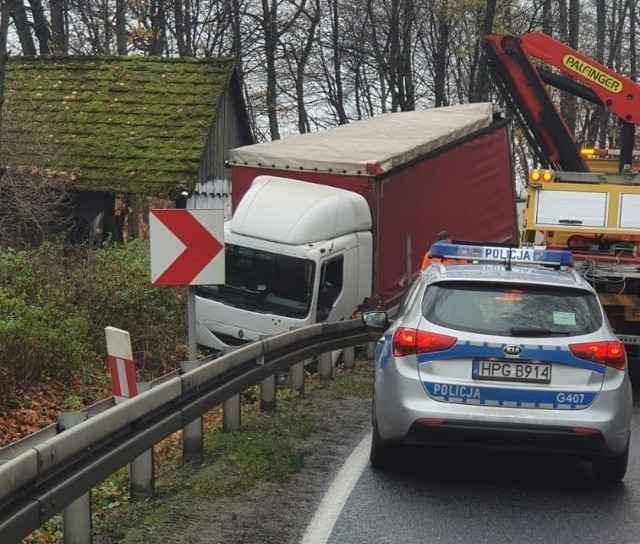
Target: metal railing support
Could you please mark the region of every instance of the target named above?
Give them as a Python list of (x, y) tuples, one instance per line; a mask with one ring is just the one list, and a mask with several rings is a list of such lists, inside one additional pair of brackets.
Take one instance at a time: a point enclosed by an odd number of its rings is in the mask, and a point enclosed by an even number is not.
[(321, 380), (330, 381), (333, 377), (333, 367), (332, 352), (327, 352), (320, 355), (318, 365), (319, 376)]
[[(91, 491), (82, 495), (63, 509), (62, 515), (63, 535), (63, 544), (92, 544), (92, 522)], [(89, 413), (75, 412), (64, 412), (59, 415), (58, 424), (58, 429), (60, 433), (87, 420), (89, 416)]]
[[(202, 417), (199, 417), (184, 425), (182, 437), (183, 455), (183, 463), (189, 463), (198, 464), (202, 463), (204, 456), (203, 427), (203, 422)], [(180, 362), (180, 374), (183, 374), (201, 366), (201, 361), (191, 360), (193, 361), (184, 361)]]
[[(304, 393), (305, 369), (305, 365), (311, 362), (313, 359), (308, 359), (294, 364), (289, 367), (289, 383), (292, 391), (298, 392), (303, 395)], [(295, 330), (295, 327), (290, 327), (289, 331)]]
[[(276, 374), (272, 374), (261, 381), (260, 386), (260, 412), (273, 412), (276, 408)], [(264, 356), (260, 357), (264, 360)]]
[[(154, 449), (152, 447), (130, 462), (130, 501), (135, 502), (141, 500), (153, 498), (155, 490), (154, 467)], [(141, 382), (137, 384), (139, 393), (150, 390), (150, 382)]]
[(223, 431), (230, 431), (238, 429), (240, 427), (241, 417), (241, 406), (240, 395), (236, 394), (223, 402)]
[(343, 348), (342, 353), (343, 361), (343, 365), (345, 369), (351, 369), (355, 367), (355, 346), (351, 346), (349, 347)]
[(304, 394), (305, 372), (305, 363), (311, 360), (309, 359), (295, 364), (290, 367), (290, 381), (291, 389), (301, 394)]
[(366, 344), (367, 349), (366, 354), (368, 359), (373, 359), (375, 356), (375, 342), (370, 342)]
[[(276, 380), (277, 374), (273, 374), (261, 380), (260, 387), (260, 411), (264, 413), (267, 412), (271, 412), (275, 411), (276, 405)], [(258, 366), (264, 366), (264, 355), (261, 355), (255, 359)], [(260, 341), (270, 337), (268, 335), (260, 335)]]

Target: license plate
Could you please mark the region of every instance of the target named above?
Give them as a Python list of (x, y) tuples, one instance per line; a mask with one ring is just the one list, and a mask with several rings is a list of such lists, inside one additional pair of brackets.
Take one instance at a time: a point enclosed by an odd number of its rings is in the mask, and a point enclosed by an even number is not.
[(473, 359), (472, 374), (473, 379), (534, 383), (550, 383), (551, 379), (551, 365), (546, 363), (533, 363), (509, 361), (497, 361), (481, 360)]

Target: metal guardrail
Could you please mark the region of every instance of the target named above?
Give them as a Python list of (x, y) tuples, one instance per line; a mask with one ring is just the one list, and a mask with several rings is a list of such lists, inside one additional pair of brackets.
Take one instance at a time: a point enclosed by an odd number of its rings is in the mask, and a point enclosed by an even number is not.
[(226, 355), (207, 362), (184, 374), (172, 373), (157, 380), (150, 389), (120, 404), (115, 404), (113, 397), (86, 409), (91, 418), (61, 432), (53, 425), (0, 450), (0, 459), (9, 459), (0, 465), (0, 542), (7, 544), (19, 541), (99, 483), (168, 436), (222, 403), (264, 379), (307, 359), (332, 351), (375, 341), (380, 335), (366, 327), (360, 319), (335, 323), (323, 323), (295, 330), (252, 343)]

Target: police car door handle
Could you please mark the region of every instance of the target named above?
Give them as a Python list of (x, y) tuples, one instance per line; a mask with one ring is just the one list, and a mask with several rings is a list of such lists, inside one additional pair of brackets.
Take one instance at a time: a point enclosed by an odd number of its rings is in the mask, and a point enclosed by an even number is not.
[(559, 219), (558, 223), (565, 224), (578, 225), (584, 223), (580, 220), (570, 219)]

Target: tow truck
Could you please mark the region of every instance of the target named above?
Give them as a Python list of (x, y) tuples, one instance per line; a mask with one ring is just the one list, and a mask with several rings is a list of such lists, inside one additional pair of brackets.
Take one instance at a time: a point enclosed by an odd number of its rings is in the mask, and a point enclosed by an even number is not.
[[(521, 230), (521, 245), (544, 245), (550, 249), (567, 249), (572, 252), (575, 266), (597, 291), (611, 325), (626, 348), (629, 357), (640, 369), (640, 178), (638, 157), (634, 150), (635, 126), (640, 123), (640, 85), (540, 31), (517, 36), (493, 34), (482, 36), (492, 75), (498, 89), (529, 144), (540, 168), (531, 168), (528, 173), (527, 191)], [(580, 149), (547, 89), (549, 85), (603, 107), (620, 121), (620, 148), (616, 150)]]

